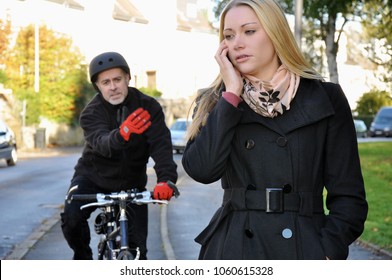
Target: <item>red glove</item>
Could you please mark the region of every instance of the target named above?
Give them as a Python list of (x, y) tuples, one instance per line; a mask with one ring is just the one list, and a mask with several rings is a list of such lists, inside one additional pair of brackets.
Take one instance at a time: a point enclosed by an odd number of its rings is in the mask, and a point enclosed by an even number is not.
[(141, 134), (150, 127), (151, 123), (150, 119), (150, 115), (147, 111), (142, 108), (138, 108), (138, 109), (134, 111), (131, 115), (129, 115), (125, 121), (121, 124), (120, 129), (120, 133), (126, 142), (127, 141), (129, 140), (131, 133), (140, 134)]
[(174, 190), (165, 182), (160, 182), (155, 186), (153, 195), (154, 199), (166, 200), (170, 200), (173, 195)]

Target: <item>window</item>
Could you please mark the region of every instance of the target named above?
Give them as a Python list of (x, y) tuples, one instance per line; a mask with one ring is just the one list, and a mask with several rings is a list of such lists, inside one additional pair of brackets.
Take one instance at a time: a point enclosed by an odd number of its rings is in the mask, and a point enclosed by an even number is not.
[(156, 87), (156, 71), (148, 71), (146, 72), (147, 76), (147, 86), (148, 88), (155, 89)]

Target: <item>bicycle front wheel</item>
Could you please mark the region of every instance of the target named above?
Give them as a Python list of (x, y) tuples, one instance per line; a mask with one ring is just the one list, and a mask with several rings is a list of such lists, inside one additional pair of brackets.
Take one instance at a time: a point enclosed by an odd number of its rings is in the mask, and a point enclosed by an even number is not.
[(128, 250), (121, 250), (117, 257), (117, 260), (134, 260), (134, 257), (132, 253)]

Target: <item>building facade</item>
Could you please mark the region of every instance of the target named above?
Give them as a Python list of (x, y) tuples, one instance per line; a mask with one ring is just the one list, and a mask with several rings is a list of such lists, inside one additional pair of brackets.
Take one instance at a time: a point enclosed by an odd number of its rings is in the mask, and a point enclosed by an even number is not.
[(107, 51), (117, 51), (124, 55), (130, 65), (132, 78), (131, 85), (137, 87), (154, 87), (163, 93), (162, 97), (167, 99), (186, 98), (193, 96), (197, 89), (209, 85), (216, 76), (218, 69), (213, 57), (218, 45), (217, 33), (208, 20), (208, 0), (107, 0), (100, 1), (92, 0), (2, 0), (0, 7), (0, 17), (9, 16), (15, 29), (32, 24), (43, 24), (56, 31), (71, 36), (74, 45), (78, 47), (86, 58), (86, 64), (99, 53)]

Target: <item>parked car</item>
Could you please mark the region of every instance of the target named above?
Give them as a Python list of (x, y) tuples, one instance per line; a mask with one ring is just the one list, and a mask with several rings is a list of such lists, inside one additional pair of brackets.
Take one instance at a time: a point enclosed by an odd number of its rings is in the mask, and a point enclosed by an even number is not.
[(186, 133), (191, 121), (184, 118), (180, 118), (175, 121), (170, 127), (171, 137), (173, 148), (176, 152), (177, 153), (182, 153), (185, 148), (187, 142), (186, 139)]
[(8, 166), (14, 166), (16, 163), (18, 158), (17, 157), (17, 145), (14, 132), (12, 130), (4, 121), (0, 120), (0, 159), (5, 159)]
[(392, 106), (384, 106), (386, 107), (381, 107), (370, 126), (369, 132), (369, 136), (373, 137), (377, 136), (381, 136), (388, 137), (392, 136)]
[(364, 121), (363, 120), (355, 119), (354, 118), (354, 123), (357, 136), (357, 138), (362, 138), (367, 137), (367, 127)]

